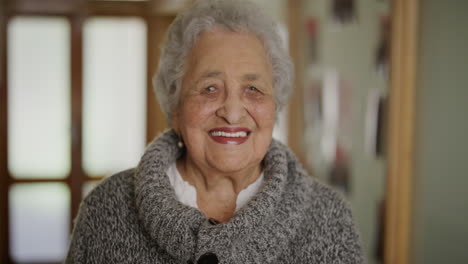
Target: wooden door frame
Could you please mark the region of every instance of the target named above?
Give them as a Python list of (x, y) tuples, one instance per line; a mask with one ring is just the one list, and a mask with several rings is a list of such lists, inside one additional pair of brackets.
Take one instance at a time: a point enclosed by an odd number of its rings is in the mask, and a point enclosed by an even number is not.
[(414, 147), (415, 101), (417, 72), (419, 26), (419, 0), (392, 0), (392, 12), (391, 16), (392, 38), (391, 47), (389, 109), (388, 108), (387, 169), (386, 206), (384, 264), (406, 264), (411, 262), (411, 239), (412, 207), (414, 168)]

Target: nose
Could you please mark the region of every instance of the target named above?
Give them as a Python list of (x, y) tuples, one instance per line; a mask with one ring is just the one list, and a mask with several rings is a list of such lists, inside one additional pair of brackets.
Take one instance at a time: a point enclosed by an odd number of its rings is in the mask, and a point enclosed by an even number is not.
[(229, 124), (238, 124), (246, 117), (247, 111), (244, 103), (240, 95), (232, 91), (226, 93), (224, 100), (216, 112), (217, 116), (223, 119)]

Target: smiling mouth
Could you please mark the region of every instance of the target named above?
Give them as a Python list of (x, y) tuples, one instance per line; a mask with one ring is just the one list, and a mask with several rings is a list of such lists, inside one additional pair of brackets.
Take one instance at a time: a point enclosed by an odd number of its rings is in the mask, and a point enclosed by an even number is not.
[(239, 132), (229, 133), (230, 132), (216, 131), (209, 131), (210, 135), (218, 137), (222, 137), (239, 138), (246, 137), (248, 136), (248, 132), (243, 131)]
[(210, 130), (208, 133), (213, 140), (218, 143), (225, 144), (235, 145), (239, 145), (245, 142), (249, 137), (251, 133), (248, 129), (244, 128), (230, 128), (226, 127), (224, 128), (218, 128)]

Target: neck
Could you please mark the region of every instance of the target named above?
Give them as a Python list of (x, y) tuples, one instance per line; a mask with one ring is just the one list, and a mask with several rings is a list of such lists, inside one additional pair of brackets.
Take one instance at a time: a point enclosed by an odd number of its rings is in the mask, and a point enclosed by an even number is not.
[(213, 218), (221, 222), (227, 222), (235, 213), (237, 197), (238, 193), (257, 180), (261, 173), (261, 168), (260, 164), (246, 168), (240, 171), (232, 172), (220, 172), (215, 169), (198, 165), (189, 158), (186, 157), (177, 161), (177, 168), (184, 180), (194, 186), (197, 192), (197, 204), (199, 209), (204, 213), (207, 218)]

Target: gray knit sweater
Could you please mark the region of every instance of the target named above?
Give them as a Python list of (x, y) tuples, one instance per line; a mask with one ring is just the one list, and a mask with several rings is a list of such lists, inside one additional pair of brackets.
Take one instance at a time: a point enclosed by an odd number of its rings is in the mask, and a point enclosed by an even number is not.
[(173, 131), (168, 131), (151, 143), (148, 147), (137, 168), (125, 171), (106, 179), (87, 196), (82, 203), (75, 225), (68, 255), (65, 263), (201, 263), (363, 263), (363, 259), (358, 235), (354, 226), (350, 211), (344, 201), (334, 191), (312, 179), (302, 168), (292, 153), (282, 144), (273, 140), (264, 159), (265, 185), (262, 190), (227, 223), (210, 223), (201, 212), (194, 208), (183, 205), (177, 200), (173, 189), (166, 174), (167, 167), (182, 154), (177, 145), (177, 138)]

